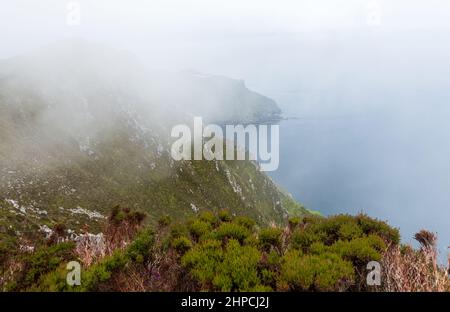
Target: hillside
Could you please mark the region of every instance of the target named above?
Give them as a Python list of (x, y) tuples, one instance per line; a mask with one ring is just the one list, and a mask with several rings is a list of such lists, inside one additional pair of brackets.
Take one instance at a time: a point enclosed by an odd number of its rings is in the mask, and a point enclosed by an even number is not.
[(234, 214), (248, 215), (262, 224), (285, 222), (289, 211), (299, 215), (309, 212), (283, 192), (251, 162), (213, 161), (174, 162), (170, 156), (170, 128), (173, 124), (190, 120), (193, 113), (211, 121), (257, 122), (276, 119), (280, 112), (274, 101), (247, 89), (242, 82), (223, 77), (207, 76), (190, 73), (160, 75), (144, 69), (131, 55), (102, 46), (83, 42), (72, 41), (53, 45), (31, 54), (0, 62), (0, 244), (17, 248), (32, 248), (35, 242), (49, 236), (56, 224), (64, 224), (73, 237), (84, 231), (95, 233), (100, 231), (110, 210), (117, 205), (145, 212), (150, 223), (167, 214), (180, 221), (201, 211), (228, 208)]
[[(399, 231), (385, 223), (362, 214), (324, 217), (305, 208), (279, 187), (251, 161), (174, 161), (170, 154), (172, 125), (182, 123), (189, 124), (194, 116), (202, 116), (206, 122), (224, 123), (252, 123), (276, 121), (281, 114), (274, 101), (247, 89), (242, 81), (191, 72), (168, 74), (144, 69), (131, 55), (102, 46), (78, 41), (71, 41), (53, 45), (31, 54), (0, 62), (0, 290), (5, 291), (449, 291), (448, 269), (437, 265), (436, 235), (423, 229), (413, 237), (421, 244), (419, 250), (400, 243)], [(383, 268), (381, 285), (370, 285), (367, 281), (367, 263), (378, 260)], [(67, 263), (77, 261), (80, 266), (79, 284), (68, 284)]]

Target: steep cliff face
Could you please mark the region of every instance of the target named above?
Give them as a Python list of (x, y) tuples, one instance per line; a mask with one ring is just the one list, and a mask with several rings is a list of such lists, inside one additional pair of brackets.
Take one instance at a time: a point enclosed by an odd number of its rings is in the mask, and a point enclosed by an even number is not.
[[(279, 189), (266, 175), (259, 171), (255, 163), (244, 161), (192, 161), (175, 162), (170, 155), (170, 128), (174, 123), (187, 120), (195, 113), (209, 120), (224, 121), (236, 118), (238, 122), (263, 120), (277, 116), (279, 110), (273, 101), (246, 89), (242, 82), (220, 77), (207, 77), (184, 73), (170, 80), (168, 74), (157, 81), (156, 74), (147, 73), (122, 53), (99, 46), (74, 43), (51, 47), (36, 54), (5, 61), (0, 66), (0, 240), (33, 238), (47, 235), (56, 223), (65, 223), (75, 234), (87, 225), (92, 233), (98, 231), (110, 209), (116, 204), (142, 210), (149, 214), (152, 221), (165, 214), (181, 219), (205, 209), (216, 210), (227, 207), (234, 213), (252, 216), (262, 223), (284, 222), (289, 209), (302, 213), (308, 212)], [(238, 108), (245, 113), (239, 115)]]

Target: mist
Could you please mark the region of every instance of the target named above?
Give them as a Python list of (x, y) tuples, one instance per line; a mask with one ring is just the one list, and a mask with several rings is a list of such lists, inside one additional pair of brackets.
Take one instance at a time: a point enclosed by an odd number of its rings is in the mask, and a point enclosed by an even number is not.
[[(103, 81), (114, 80), (114, 87), (132, 85), (143, 110), (151, 108), (152, 115), (158, 108), (158, 99), (175, 85), (181, 85), (188, 94), (193, 86), (173, 77), (174, 73), (190, 70), (242, 80), (249, 89), (274, 99), (281, 108), (285, 117), (296, 118), (280, 123), (280, 168), (271, 176), (309, 208), (328, 214), (365, 212), (400, 227), (404, 241), (411, 242), (412, 234), (424, 227), (438, 233), (440, 250), (444, 254), (450, 241), (450, 164), (450, 124), (450, 61), (449, 21), (450, 5), (447, 1), (355, 1), (318, 0), (312, 1), (222, 1), (218, 3), (206, 0), (186, 1), (179, 0), (161, 1), (78, 1), (80, 12), (79, 24), (66, 23), (73, 10), (65, 1), (49, 0), (33, 1), (20, 0), (1, 4), (0, 17), (1, 38), (0, 55), (0, 68), (11, 58), (44, 48), (53, 43), (70, 38), (79, 38), (108, 45), (128, 56), (115, 56), (110, 67), (100, 49), (94, 51), (100, 64), (91, 64), (89, 80), (81, 78), (85, 86), (96, 85), (97, 73), (102, 73)], [(90, 132), (90, 128), (80, 124), (65, 109), (56, 117), (43, 116), (42, 123), (50, 118), (61, 121), (62, 126)], [(30, 63), (41, 66), (30, 71), (26, 62), (19, 58), (16, 64), (28, 68), (28, 72), (49, 75), (43, 83), (49, 91), (56, 85), (41, 58)], [(55, 69), (70, 67), (75, 70), (82, 61), (79, 53), (73, 53), (73, 59), (58, 59), (58, 54), (49, 58)], [(184, 96), (174, 93), (168, 101), (174, 105), (171, 111), (176, 112), (182, 109), (177, 103)], [(202, 105), (200, 111), (222, 115), (227, 110), (217, 110), (214, 105)], [(184, 111), (196, 110), (194, 97)], [(163, 124), (167, 124), (172, 116), (166, 115), (157, 119)], [(129, 84), (133, 77), (145, 84)]]

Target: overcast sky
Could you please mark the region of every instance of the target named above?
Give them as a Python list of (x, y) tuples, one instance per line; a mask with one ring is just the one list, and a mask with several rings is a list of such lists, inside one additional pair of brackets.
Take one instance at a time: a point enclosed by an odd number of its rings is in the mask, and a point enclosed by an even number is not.
[[(74, 1), (52, 0), (16, 0), (0, 2), (0, 58), (5, 58), (61, 38), (78, 36), (113, 43), (119, 45), (123, 42), (176, 38), (194, 38), (288, 32), (314, 32), (328, 30), (347, 32), (354, 32), (367, 29), (370, 18), (375, 16), (375, 27), (380, 31), (411, 30), (426, 30), (441, 31), (450, 28), (449, 16), (450, 2), (446, 0), (255, 0), (129, 0), (84, 0)], [(71, 2), (77, 2), (80, 6), (80, 26), (69, 26), (66, 22), (69, 14), (74, 13), (74, 9), (67, 6)]]

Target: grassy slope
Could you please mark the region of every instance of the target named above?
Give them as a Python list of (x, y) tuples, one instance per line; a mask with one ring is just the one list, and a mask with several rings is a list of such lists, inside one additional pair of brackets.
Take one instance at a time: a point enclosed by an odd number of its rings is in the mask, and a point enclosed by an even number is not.
[(194, 214), (196, 210), (229, 208), (233, 213), (247, 215), (263, 223), (282, 223), (287, 218), (287, 210), (296, 215), (309, 212), (282, 191), (251, 162), (235, 161), (208, 161), (174, 162), (168, 154), (169, 145), (152, 132), (137, 135), (137, 130), (127, 118), (120, 114), (103, 125), (106, 130), (98, 133), (90, 139), (89, 151), (80, 149), (79, 138), (69, 129), (63, 130), (57, 125), (46, 124), (43, 128), (39, 117), (46, 106), (34, 94), (19, 93), (18, 105), (11, 106), (11, 94), (0, 93), (0, 100), (0, 207), (0, 238), (3, 242), (19, 237), (27, 238), (31, 241), (44, 235), (38, 230), (41, 225), (53, 226), (57, 223), (65, 223), (68, 228), (78, 231), (87, 225), (92, 233), (100, 230), (103, 219), (69, 211), (80, 208), (106, 215), (113, 206), (120, 205), (144, 211), (150, 215), (149, 221), (157, 220), (161, 215), (169, 214), (175, 219), (183, 219)]

